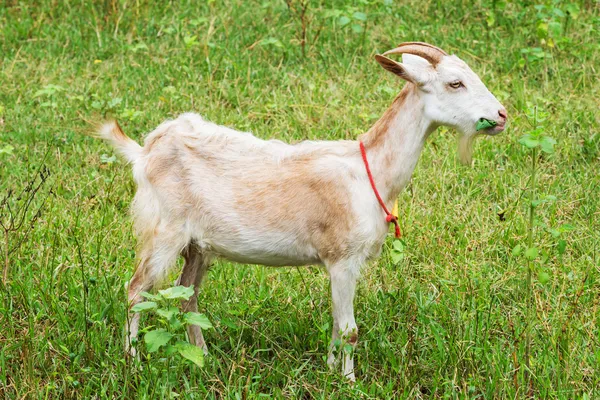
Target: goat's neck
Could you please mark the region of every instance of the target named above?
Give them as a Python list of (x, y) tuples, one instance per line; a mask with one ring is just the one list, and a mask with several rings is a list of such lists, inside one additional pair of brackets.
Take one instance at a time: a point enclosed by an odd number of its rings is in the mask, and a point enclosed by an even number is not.
[(386, 204), (389, 208), (410, 179), (426, 140), (428, 136), (436, 127), (434, 123), (426, 118), (424, 114), (424, 105), (420, 95), (414, 84), (408, 83), (396, 98), (393, 103), (369, 131), (360, 137), (365, 146), (370, 166), (378, 191)]

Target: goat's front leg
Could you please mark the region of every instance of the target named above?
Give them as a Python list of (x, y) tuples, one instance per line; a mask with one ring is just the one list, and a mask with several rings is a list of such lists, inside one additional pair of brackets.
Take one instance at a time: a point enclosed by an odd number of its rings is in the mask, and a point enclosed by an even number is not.
[[(343, 375), (353, 382), (355, 380), (354, 369), (353, 355), (358, 339), (358, 332), (354, 317), (353, 303), (356, 285), (359, 269), (358, 265), (337, 263), (329, 268), (329, 272), (331, 281), (333, 325), (332, 339), (329, 350), (328, 365), (333, 368), (337, 363), (337, 358), (334, 353), (336, 342), (341, 339), (342, 369)], [(353, 350), (349, 352), (345, 350), (345, 344), (350, 344)]]

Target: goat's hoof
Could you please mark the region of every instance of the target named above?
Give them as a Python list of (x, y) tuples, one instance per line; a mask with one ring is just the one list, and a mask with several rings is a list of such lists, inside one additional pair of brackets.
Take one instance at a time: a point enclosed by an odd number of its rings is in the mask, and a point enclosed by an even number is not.
[(135, 347), (132, 345), (128, 343), (125, 347), (125, 359), (139, 362), (140, 360), (140, 356)]
[(206, 344), (206, 342), (202, 341), (197, 341), (199, 342), (193, 341), (190, 342), (203, 350), (204, 356), (208, 356), (209, 354), (208, 348)]
[(207, 348), (206, 344), (201, 345), (197, 346), (199, 347), (203, 350), (204, 356), (208, 356), (209, 355), (208, 346)]
[(126, 357), (130, 359), (134, 359), (138, 358), (138, 355), (136, 349), (133, 347), (129, 347), (125, 349), (125, 353)]
[(343, 375), (349, 382), (354, 383), (356, 380), (355, 374), (353, 368), (347, 368), (343, 369)]
[(329, 353), (327, 360), (327, 364), (330, 370), (334, 370), (339, 364), (339, 360), (332, 351), (331, 353)]
[(344, 375), (347, 380), (351, 383), (355, 383), (356, 381), (355, 375), (353, 371), (349, 373)]

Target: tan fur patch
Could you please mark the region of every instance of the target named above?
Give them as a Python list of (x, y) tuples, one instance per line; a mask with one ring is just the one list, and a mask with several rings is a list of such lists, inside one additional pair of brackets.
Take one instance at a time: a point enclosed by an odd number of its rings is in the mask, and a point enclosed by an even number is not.
[(114, 124), (114, 126), (113, 133), (116, 139), (122, 141), (126, 141), (124, 142), (131, 140), (124, 132), (117, 121), (115, 119)]
[(345, 200), (348, 195), (342, 184), (332, 181), (322, 181), (312, 172), (310, 163), (291, 161), (273, 176), (254, 182), (246, 182), (246, 190), (238, 192), (235, 199), (236, 211), (245, 217), (244, 223), (250, 226), (260, 226), (267, 230), (281, 230), (283, 228), (296, 231), (302, 235), (298, 240), (307, 241), (316, 247), (322, 261), (334, 262), (348, 254), (347, 235), (352, 223), (352, 215), (345, 212), (348, 206)]
[(392, 104), (378, 121), (370, 128), (368, 132), (361, 136), (360, 140), (362, 141), (367, 149), (382, 146), (386, 141), (386, 135), (389, 131), (390, 127), (397, 115), (404, 105), (409, 95), (414, 90), (415, 86), (411, 83), (407, 83), (394, 100)]

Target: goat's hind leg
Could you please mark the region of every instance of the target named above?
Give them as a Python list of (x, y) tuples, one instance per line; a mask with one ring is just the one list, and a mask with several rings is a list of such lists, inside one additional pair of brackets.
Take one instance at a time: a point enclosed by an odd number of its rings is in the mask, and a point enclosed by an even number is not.
[(154, 285), (155, 283), (149, 271), (148, 264), (148, 258), (143, 257), (139, 260), (137, 268), (127, 286), (128, 296), (128, 309), (127, 320), (125, 326), (125, 332), (126, 336), (125, 343), (125, 352), (132, 357), (136, 357), (136, 351), (135, 346), (139, 329), (140, 315), (139, 313), (133, 312), (131, 310), (135, 305), (143, 301), (142, 292), (150, 290)]
[(130, 311), (134, 306), (143, 301), (142, 292), (149, 291), (165, 276), (169, 269), (174, 263), (182, 246), (179, 242), (179, 237), (175, 235), (165, 236), (157, 236), (142, 244), (137, 268), (133, 276), (128, 285), (128, 316), (125, 328), (126, 334), (125, 352), (134, 357), (136, 356), (136, 351), (133, 345), (137, 337), (139, 326), (140, 314)]
[[(182, 255), (185, 259), (185, 263), (179, 280), (179, 284), (188, 287), (194, 285), (194, 294), (186, 301), (182, 301), (181, 307), (183, 312), (198, 312), (198, 290), (204, 275), (208, 269), (210, 262), (210, 258), (206, 255), (201, 253), (199, 249), (192, 243), (183, 250)], [(196, 325), (188, 325), (187, 330), (190, 343), (202, 348), (205, 354), (209, 352), (202, 333), (202, 329)]]

